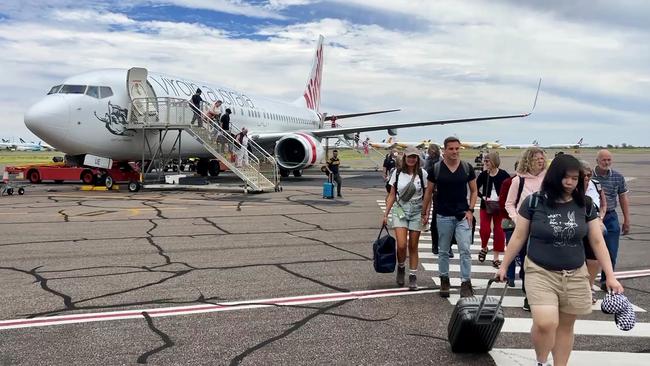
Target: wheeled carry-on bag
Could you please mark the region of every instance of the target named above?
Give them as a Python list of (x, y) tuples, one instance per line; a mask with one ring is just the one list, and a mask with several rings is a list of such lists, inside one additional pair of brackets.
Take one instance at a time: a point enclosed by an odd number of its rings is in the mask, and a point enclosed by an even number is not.
[(502, 306), (502, 302), (508, 287), (506, 284), (500, 298), (487, 296), (490, 287), (496, 280), (491, 278), (488, 283), (482, 298), (474, 297), (460, 298), (457, 303), (453, 311), (448, 327), (448, 338), (453, 353), (484, 353), (491, 350), (501, 330), (504, 323), (504, 316)]
[(331, 177), (328, 177), (328, 181), (325, 182), (323, 186), (323, 198), (333, 199), (334, 197), (334, 185), (331, 180)]

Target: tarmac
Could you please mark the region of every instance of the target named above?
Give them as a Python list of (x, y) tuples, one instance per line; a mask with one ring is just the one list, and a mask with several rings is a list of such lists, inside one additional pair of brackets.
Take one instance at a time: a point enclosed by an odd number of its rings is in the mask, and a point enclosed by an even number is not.
[[(530, 314), (520, 309), (521, 286), (508, 291), (505, 304), (506, 324), (491, 353), (471, 355), (453, 354), (447, 341), (447, 327), (456, 297), (441, 299), (437, 293), (436, 259), (430, 250), (429, 233), (423, 233), (420, 247), (419, 292), (396, 288), (394, 274), (378, 274), (373, 271), (371, 246), (379, 231), (385, 192), (380, 172), (347, 169), (343, 174), (343, 199), (322, 199), (323, 176), (317, 171), (283, 181), (283, 192), (261, 194), (141, 191), (137, 193), (82, 191), (74, 184), (46, 184), (27, 186), (25, 196), (0, 196), (0, 334), (0, 365), (248, 365), (271, 364), (312, 365), (328, 364), (383, 365), (530, 365), (534, 356), (529, 334)], [(572, 364), (602, 364), (633, 365), (650, 364), (650, 277), (622, 279), (628, 298), (636, 307), (637, 325), (631, 333), (617, 330), (611, 316), (595, 311), (579, 320)], [(630, 234), (622, 237), (617, 272), (650, 269), (650, 170), (650, 154), (614, 154), (614, 167), (629, 178), (632, 226)], [(475, 282), (479, 296), (491, 270), (474, 260)], [(595, 162), (595, 151), (582, 154), (583, 158)], [(503, 159), (502, 168), (512, 168), (513, 159)]]

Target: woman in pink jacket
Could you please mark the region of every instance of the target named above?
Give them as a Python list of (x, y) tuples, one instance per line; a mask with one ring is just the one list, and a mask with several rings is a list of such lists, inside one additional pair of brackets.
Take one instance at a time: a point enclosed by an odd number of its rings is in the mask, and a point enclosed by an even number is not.
[[(546, 171), (546, 160), (544, 151), (536, 147), (531, 147), (524, 151), (518, 163), (516, 174), (512, 181), (505, 204), (505, 208), (509, 215), (516, 224), (516, 220), (519, 208), (526, 197), (535, 192), (540, 190)], [(510, 264), (507, 274), (509, 285), (514, 287), (515, 270), (516, 262), (519, 261), (521, 267), (520, 276), (523, 282), (524, 277), (523, 264), (526, 253), (526, 245), (524, 245), (516, 260)], [(524, 300), (523, 310), (531, 311), (526, 297)], [(525, 287), (522, 283), (522, 289), (525, 294)]]

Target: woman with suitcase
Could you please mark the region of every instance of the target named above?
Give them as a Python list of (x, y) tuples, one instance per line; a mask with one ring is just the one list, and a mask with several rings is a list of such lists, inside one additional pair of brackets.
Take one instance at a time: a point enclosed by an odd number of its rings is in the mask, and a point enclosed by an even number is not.
[(573, 347), (574, 335), (573, 328), (577, 315), (589, 314), (591, 310), (591, 294), (583, 242), (583, 238), (588, 235), (590, 246), (607, 276), (607, 288), (616, 293), (623, 293), (623, 286), (616, 280), (598, 221), (598, 212), (590, 198), (585, 198), (584, 174), (580, 163), (575, 157), (565, 154), (555, 158), (551, 164), (542, 183), (541, 190), (527, 197), (522, 204), (518, 212), (517, 224), (506, 251), (503, 262), (496, 275), (499, 280), (505, 280), (507, 267), (527, 241), (528, 251), (524, 262), (526, 291), (532, 314), (533, 321), (531, 335), (537, 358), (537, 365), (546, 365), (549, 353), (553, 353), (554, 366), (566, 365)]
[(405, 282), (405, 263), (408, 246), (409, 262), (409, 290), (417, 290), (417, 270), (419, 262), (418, 249), (419, 239), (422, 228), (422, 219), (421, 215), (423, 202), (423, 195), (427, 178), (427, 173), (421, 166), (420, 158), (417, 148), (409, 147), (404, 150), (400, 170), (395, 170), (391, 176), (389, 182), (391, 189), (387, 199), (386, 212), (383, 218), (383, 224), (386, 225), (389, 215), (392, 215), (392, 223), (397, 242), (397, 258), (398, 264), (396, 281), (398, 286), (403, 286)]

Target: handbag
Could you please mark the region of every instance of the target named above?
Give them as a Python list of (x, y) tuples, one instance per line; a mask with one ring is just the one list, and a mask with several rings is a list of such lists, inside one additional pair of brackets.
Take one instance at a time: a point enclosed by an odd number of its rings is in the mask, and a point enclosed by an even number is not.
[(416, 188), (414, 183), (415, 177), (416, 176), (413, 176), (409, 183), (406, 186), (399, 194), (399, 200), (403, 202), (408, 202), (413, 196), (416, 192)]
[[(391, 236), (386, 225), (383, 225), (376, 240), (373, 242), (373, 265), (376, 272), (381, 273), (389, 273), (394, 272), (397, 260), (396, 249), (396, 243), (395, 238)], [(384, 230), (386, 230), (386, 235), (382, 236), (381, 235)]]
[[(485, 209), (487, 214), (490, 215), (494, 215), (498, 214), (500, 208), (499, 207), (499, 202), (486, 199), (484, 200), (485, 204)], [(489, 186), (490, 176), (488, 171), (487, 178), (486, 191)], [(490, 192), (486, 192), (484, 196), (491, 192), (491, 189)], [(492, 187), (495, 189), (496, 191), (496, 187)]]
[(500, 210), (499, 203), (498, 201), (490, 201), (486, 200), (485, 203), (486, 213), (489, 215), (494, 215), (498, 214)]

